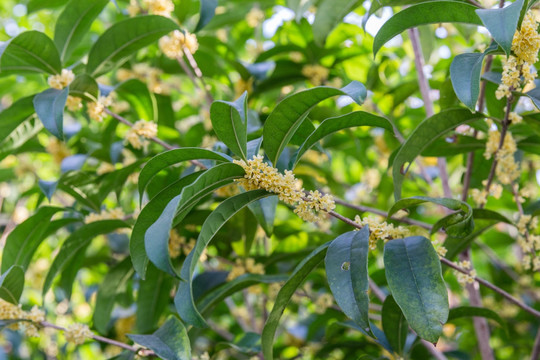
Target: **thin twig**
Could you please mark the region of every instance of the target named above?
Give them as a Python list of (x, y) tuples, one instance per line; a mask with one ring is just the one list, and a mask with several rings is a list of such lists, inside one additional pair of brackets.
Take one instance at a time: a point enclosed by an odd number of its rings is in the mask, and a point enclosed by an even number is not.
[(539, 360), (540, 356), (540, 327), (539, 329), (536, 336), (531, 357), (531, 360)]

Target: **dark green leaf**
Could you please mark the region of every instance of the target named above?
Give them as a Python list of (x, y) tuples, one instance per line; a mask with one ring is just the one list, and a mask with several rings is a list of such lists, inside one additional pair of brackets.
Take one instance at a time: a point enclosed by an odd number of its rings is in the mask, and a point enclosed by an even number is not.
[(385, 300), (383, 304), (381, 316), (382, 316), (382, 327), (387, 339), (395, 353), (399, 354), (403, 354), (408, 331), (408, 324), (400, 308), (391, 294)]
[(184, 321), (192, 325), (200, 327), (206, 327), (206, 322), (195, 306), (192, 291), (192, 286), (193, 274), (197, 263), (202, 253), (208, 244), (225, 223), (234, 215), (250, 203), (270, 195), (269, 193), (263, 190), (256, 190), (234, 196), (223, 201), (208, 217), (203, 224), (198, 238), (195, 247), (186, 258), (181, 269), (181, 276), (185, 281), (180, 282), (177, 293), (175, 297), (175, 305), (179, 314)]
[(270, 196), (252, 203), (248, 206), (261, 226), (265, 232), (267, 236), (271, 236), (273, 232), (275, 216), (277, 205), (279, 201), (278, 196)]
[(323, 0), (318, 3), (317, 11), (315, 17), (315, 19), (312, 26), (314, 39), (319, 46), (323, 45), (327, 37), (334, 28), (343, 21), (343, 19), (346, 15), (357, 7), (362, 4), (362, 1), (356, 0)]
[(69, 0), (49, 0), (45, 1), (41, 0), (29, 0), (27, 7), (27, 9), (29, 14), (36, 11), (43, 9), (52, 9), (63, 6)]
[(412, 329), (422, 338), (433, 343), (437, 341), (442, 333), (442, 326), (448, 318), (448, 297), (441, 270), (439, 258), (429, 239), (419, 236), (408, 237), (408, 238), (391, 240), (386, 243), (384, 249), (384, 260), (386, 277), (392, 294)]
[(467, 54), (462, 54), (458, 55), (454, 58), (450, 67), (450, 74), (454, 90), (458, 98), (470, 109), (474, 112), (479, 94), (480, 86), (480, 79), (483, 60), (486, 54), (482, 53), (471, 53)]
[(0, 276), (0, 298), (4, 300), (13, 304), (17, 305), (23, 290), (24, 286), (24, 280), (25, 274), (23, 268), (20, 266), (16, 266), (12, 266)]
[(210, 111), (211, 120), (214, 131), (220, 140), (235, 154), (246, 160), (247, 156), (247, 91), (234, 102), (216, 101), (212, 103)]
[(480, 307), (466, 306), (459, 307), (450, 309), (448, 318), (448, 322), (458, 318), (467, 317), (482, 317), (486, 318), (491, 319), (497, 322), (501, 327), (506, 328), (506, 325), (502, 318), (495, 312), (489, 309)]
[(56, 21), (54, 41), (60, 53), (60, 57), (62, 61), (66, 61), (77, 46), (88, 32), (92, 23), (104, 8), (108, 4), (109, 0), (70, 0)]
[(361, 83), (354, 81), (348, 85), (341, 89), (321, 86), (302, 91), (289, 96), (280, 102), (274, 109), (265, 122), (263, 130), (263, 148), (273, 164), (277, 164), (279, 157), (295, 133), (307, 116), (313, 107), (323, 100), (333, 96), (342, 95), (348, 95), (356, 102), (360, 104), (364, 101), (367, 95), (367, 90)]
[(137, 297), (136, 326), (137, 332), (143, 333), (147, 333), (154, 330), (159, 321), (160, 317), (170, 301), (170, 294), (173, 284), (173, 278), (167, 274), (161, 271), (149, 263), (146, 275), (146, 279), (140, 281), (139, 285), (139, 289)]
[(537, 87), (533, 89), (524, 94), (529, 97), (537, 108), (540, 109), (540, 88)]
[(58, 74), (62, 68), (60, 59), (55, 45), (52, 40), (43, 33), (38, 31), (26, 31), (14, 38), (0, 45), (0, 75), (22, 74), (35, 72), (39, 73)]
[(369, 228), (366, 226), (359, 231), (352, 231), (342, 234), (332, 241), (328, 248), (325, 260), (326, 273), (329, 285), (336, 301), (344, 313), (367, 332), (370, 333), (368, 314), (369, 297), (367, 292), (369, 288), (368, 277)]
[(171, 316), (158, 330), (151, 335), (140, 335), (128, 334), (127, 336), (133, 341), (154, 351), (156, 355), (165, 360), (191, 360), (191, 351), (190, 342), (185, 328), (181, 321), (175, 317)]
[(59, 181), (52, 181), (38, 180), (38, 185), (41, 190), (50, 202), (53, 195), (56, 189), (58, 182)]
[(97, 83), (94, 78), (87, 74), (81, 74), (77, 76), (69, 86), (69, 91), (70, 95), (76, 96), (90, 101), (94, 101), (98, 98), (99, 94), (99, 88)]
[(200, 0), (200, 15), (199, 20), (195, 29), (195, 33), (200, 30), (207, 24), (211, 21), (215, 14), (215, 10), (218, 4), (218, 0)]
[(63, 117), (64, 109), (70, 88), (65, 88), (61, 90), (50, 88), (36, 95), (35, 96), (33, 102), (36, 113), (46, 129), (60, 140), (63, 140), (64, 135), (63, 132)]
[(465, 23), (478, 25), (482, 25), (480, 18), (475, 14), (476, 7), (465, 3), (450, 1), (434, 1), (413, 5), (400, 11), (387, 21), (384, 24), (375, 36), (373, 48), (373, 53), (376, 54), (384, 44), (407, 29), (421, 25), (450, 22)]
[(116, 23), (107, 30), (94, 44), (88, 56), (87, 71), (90, 75), (97, 76), (103, 74), (120, 65), (124, 62), (137, 51), (155, 42), (160, 38), (168, 33), (178, 29), (178, 25), (171, 19), (155, 15), (144, 15), (127, 19)]

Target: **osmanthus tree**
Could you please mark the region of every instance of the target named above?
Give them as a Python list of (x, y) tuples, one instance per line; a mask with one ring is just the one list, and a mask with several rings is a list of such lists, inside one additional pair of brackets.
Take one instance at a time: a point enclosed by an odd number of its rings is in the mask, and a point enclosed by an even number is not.
[(0, 48), (0, 129), (2, 252), (0, 284), (0, 323), (3, 328), (3, 353), (10, 359), (26, 358), (301, 359), (387, 358), (392, 359), (538, 359), (540, 355), (539, 306), (540, 235), (538, 231), (540, 155), (540, 94), (535, 86), (540, 38), (536, 1), (410, 0), (347, 1), (343, 0), (294, 1), (140, 0), (31, 0), (21, 5), (9, 0), (0, 6), (5, 21)]

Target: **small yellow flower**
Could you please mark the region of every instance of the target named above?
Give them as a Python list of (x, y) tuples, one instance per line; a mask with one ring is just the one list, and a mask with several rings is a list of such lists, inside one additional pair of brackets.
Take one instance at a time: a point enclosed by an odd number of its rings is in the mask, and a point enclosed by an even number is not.
[(139, 149), (145, 147), (148, 143), (147, 139), (151, 139), (157, 135), (157, 124), (152, 121), (139, 120), (132, 126), (126, 135), (126, 141), (130, 143), (134, 148)]
[(263, 11), (258, 8), (254, 7), (249, 12), (246, 16), (247, 25), (253, 28), (256, 27), (264, 20), (265, 16)]
[(128, 6), (127, 7), (127, 11), (130, 17), (133, 17), (140, 13), (140, 8), (139, 4), (137, 0), (130, 0), (130, 2)]
[(369, 242), (369, 248), (373, 251), (376, 247), (376, 245), (379, 240), (387, 241), (391, 239), (402, 238), (412, 235), (408, 229), (401, 226), (396, 227), (395, 228), (393, 224), (389, 224), (385, 221), (381, 222), (372, 217), (359, 218), (361, 217), (356, 214), (355, 221), (356, 223), (363, 226), (369, 226), (370, 233)]
[(70, 151), (68, 147), (62, 142), (55, 138), (50, 137), (46, 148), (47, 152), (51, 155), (55, 163), (60, 164), (61, 164), (62, 160), (68, 156), (70, 155)]
[(113, 100), (112, 93), (106, 97), (100, 96), (97, 101), (88, 103), (87, 106), (88, 114), (91, 119), (98, 122), (102, 122), (105, 115), (105, 108), (112, 105)]
[(83, 344), (87, 338), (91, 338), (93, 334), (87, 325), (78, 323), (76, 323), (71, 325), (68, 329), (65, 330), (64, 335), (67, 342), (73, 343), (77, 345)]
[(66, 87), (74, 80), (75, 76), (73, 72), (71, 70), (67, 69), (62, 69), (61, 73), (56, 75), (51, 75), (48, 79), (48, 83), (51, 88), (59, 89), (60, 90)]
[(324, 293), (317, 297), (317, 298), (315, 302), (315, 312), (319, 314), (321, 314), (325, 313), (327, 309), (333, 305), (334, 301), (334, 299), (332, 295), (327, 293)]
[(72, 96), (68, 96), (67, 99), (66, 104), (66, 108), (67, 106), (68, 110), (73, 111), (73, 112), (82, 109), (82, 99), (79, 97)]
[(165, 16), (166, 17), (170, 17), (172, 12), (174, 11), (174, 3), (170, 0), (144, 0), (145, 5), (148, 6), (148, 11), (150, 14), (157, 15)]
[(520, 29), (515, 32), (512, 43), (511, 49), (521, 61), (533, 64), (538, 61), (538, 54), (540, 47), (540, 35), (537, 31), (538, 27), (538, 23), (535, 18), (532, 12), (529, 11), (524, 18)]
[(329, 69), (317, 64), (313, 65), (309, 64), (302, 67), (302, 74), (309, 79), (309, 80), (313, 85), (318, 86), (322, 84), (323, 82), (327, 80), (329, 73)]
[(104, 210), (98, 214), (96, 213), (91, 213), (85, 217), (84, 221), (85, 223), (86, 224), (97, 221), (104, 220), (108, 220), (115, 219), (119, 220), (124, 219), (125, 215), (122, 209), (118, 208), (113, 208), (115, 209), (108, 210)]
[(169, 58), (174, 59), (183, 56), (184, 52), (187, 49), (193, 55), (197, 50), (199, 45), (197, 39), (195, 35), (190, 33), (186, 30), (183, 32), (178, 30), (174, 30), (170, 36), (166, 36), (162, 37), (159, 41), (159, 46), (162, 52)]

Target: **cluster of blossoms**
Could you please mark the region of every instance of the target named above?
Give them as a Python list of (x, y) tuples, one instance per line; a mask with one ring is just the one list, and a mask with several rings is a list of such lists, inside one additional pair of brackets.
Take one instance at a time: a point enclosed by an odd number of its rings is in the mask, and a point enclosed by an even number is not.
[(140, 149), (147, 146), (148, 142), (146, 139), (154, 138), (157, 134), (157, 124), (152, 121), (139, 120), (133, 124), (133, 125), (127, 133), (125, 137), (127, 142), (128, 142), (136, 149)]
[(256, 27), (264, 20), (265, 16), (263, 11), (258, 8), (254, 7), (249, 12), (246, 16), (247, 25), (253, 28)]
[(497, 161), (496, 174), (499, 181), (503, 184), (510, 184), (520, 176), (519, 166), (515, 161), (514, 154), (517, 150), (517, 145), (511, 133), (507, 132), (504, 138), (502, 146), (499, 147), (501, 139), (501, 133), (497, 130), (493, 130), (489, 132), (484, 155), (485, 159), (490, 159), (494, 154)]
[(52, 75), (48, 77), (48, 83), (51, 88), (58, 89), (60, 90), (65, 88), (66, 87), (74, 80), (75, 76), (73, 72), (71, 70), (67, 69), (62, 69), (61, 73), (56, 75)]
[[(169, 243), (168, 244), (169, 249), (169, 253), (172, 258), (175, 258), (183, 254), (186, 256), (192, 251), (196, 244), (196, 240), (191, 238), (188, 242), (187, 239), (179, 234), (175, 229), (170, 231)], [(205, 249), (198, 260), (205, 262), (207, 258), (207, 250)]]
[(98, 100), (87, 104), (87, 111), (90, 118), (98, 122), (102, 122), (105, 115), (105, 111), (106, 107), (113, 105), (113, 97), (112, 93), (107, 96), (99, 96)]
[(369, 248), (372, 250), (376, 249), (377, 241), (380, 240), (386, 241), (397, 238), (403, 238), (411, 235), (410, 230), (401, 226), (394, 227), (394, 224), (389, 224), (385, 221), (381, 222), (372, 217), (368, 217), (362, 218), (356, 214), (355, 221), (356, 223), (362, 226), (368, 226), (370, 231), (369, 244)]
[[(155, 15), (159, 15), (167, 17), (171, 17), (171, 15), (174, 10), (174, 4), (172, 0), (144, 0), (144, 4), (147, 8), (147, 13)], [(141, 8), (139, 4), (138, 0), (130, 0), (130, 3), (127, 8), (127, 11), (130, 16), (135, 16), (141, 12)]]
[(7, 327), (13, 330), (21, 330), (25, 332), (26, 336), (33, 337), (38, 337), (38, 329), (35, 325), (45, 321), (45, 313), (35, 306), (28, 312), (23, 310), (20, 305), (14, 305), (0, 298), (0, 320), (28, 320), (11, 324)]
[(302, 68), (302, 74), (309, 79), (309, 80), (313, 85), (318, 86), (327, 80), (329, 75), (329, 71), (327, 68), (317, 64), (314, 65), (308, 64)]
[(183, 56), (185, 50), (186, 50), (193, 54), (197, 51), (199, 45), (197, 39), (196, 35), (190, 33), (186, 30), (183, 32), (178, 30), (174, 30), (170, 36), (166, 36), (162, 37), (159, 41), (159, 46), (162, 52), (168, 57), (172, 59), (176, 59)]
[(243, 259), (237, 258), (233, 267), (227, 276), (227, 280), (229, 281), (247, 273), (255, 274), (259, 274), (263, 275), (265, 273), (263, 264), (257, 264), (253, 258), (249, 258)]
[(96, 171), (97, 175), (102, 175), (116, 170), (116, 169), (115, 165), (106, 162), (102, 162)]
[(68, 147), (62, 142), (55, 138), (50, 137), (49, 141), (46, 146), (46, 148), (47, 152), (51, 155), (55, 163), (60, 164), (61, 164), (62, 160), (68, 156), (70, 155), (70, 151)]
[(484, 187), (483, 189), (472, 189), (472, 193), (471, 193), (473, 200), (478, 206), (482, 206), (486, 204), (488, 195), (493, 196), (496, 200), (500, 198), (502, 194), (503, 188), (501, 184), (492, 183), (488, 192), (485, 188), (487, 185), (487, 180), (483, 180), (482, 183)]
[(240, 193), (238, 187), (233, 184), (232, 184), (221, 187), (214, 192), (217, 196), (225, 198), (231, 197), (236, 195)]
[(522, 258), (522, 265), (525, 270), (531, 270), (531, 262), (533, 271), (537, 271), (540, 270), (540, 258), (536, 255), (536, 251), (540, 249), (540, 235), (534, 234), (530, 232), (538, 227), (538, 218), (531, 215), (520, 215), (516, 225), (518, 232), (517, 242), (521, 249), (526, 254)]
[(64, 335), (67, 342), (73, 343), (77, 345), (83, 344), (87, 338), (91, 338), (93, 334), (87, 325), (78, 323), (76, 323), (71, 325), (65, 330)]
[(530, 66), (538, 61), (538, 52), (540, 48), (540, 35), (537, 31), (538, 27), (538, 23), (532, 13), (528, 12), (524, 18), (520, 29), (515, 32), (512, 43), (511, 49), (515, 56), (510, 56), (506, 61), (503, 68), (502, 81), (496, 92), (496, 97), (499, 99), (510, 96), (512, 90), (521, 90), (521, 75), (524, 79), (523, 85), (532, 84), (537, 74), (531, 71)]
[(277, 169), (269, 165), (263, 161), (263, 156), (257, 155), (251, 159), (246, 161), (242, 160), (235, 160), (234, 163), (243, 167), (245, 171), (245, 178), (234, 180), (247, 191), (258, 189), (262, 189), (277, 194), (279, 199), (285, 203), (296, 207), (294, 212), (304, 220), (313, 222), (325, 219), (322, 212), (332, 211), (335, 207), (333, 196), (327, 194), (323, 195), (318, 191), (310, 191), (308, 195), (304, 199), (304, 190), (301, 186), (301, 183), (295, 177), (292, 171), (286, 169), (283, 175)]
[(99, 213), (92, 213), (86, 216), (84, 219), (85, 224), (86, 224), (97, 221), (104, 220), (120, 220), (124, 218), (125, 216), (124, 212), (119, 208), (115, 208), (110, 210), (105, 210)]
[(328, 293), (324, 293), (320, 295), (319, 295), (316, 300), (314, 306), (315, 304), (315, 312), (319, 314), (324, 314), (328, 308), (330, 308), (334, 303), (334, 299), (332, 295)]
[(152, 67), (144, 63), (133, 65), (131, 69), (121, 68), (117, 70), (116, 75), (117, 80), (121, 82), (134, 78), (146, 83), (150, 91), (156, 93), (161, 94), (165, 94), (169, 92), (169, 86), (161, 81), (161, 77), (164, 72), (160, 69)]
[[(463, 273), (456, 271), (455, 270), (456, 277), (459, 283), (463, 286), (474, 283), (474, 279), (477, 275), (476, 270), (472, 269), (474, 270), (470, 270), (468, 274)], [(470, 261), (465, 260), (459, 262), (458, 265), (462, 268), (467, 270), (471, 269), (471, 265)]]
[(69, 110), (74, 112), (82, 109), (83, 105), (82, 104), (82, 100), (80, 97), (72, 96), (68, 96), (66, 102), (66, 106), (68, 109)]

